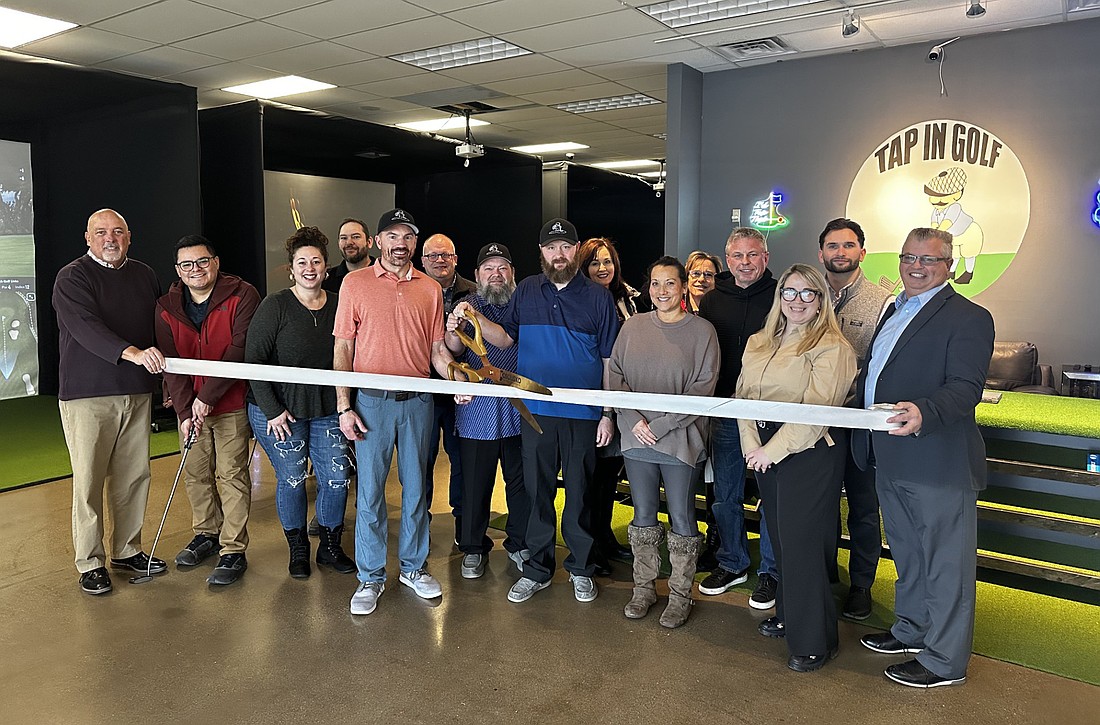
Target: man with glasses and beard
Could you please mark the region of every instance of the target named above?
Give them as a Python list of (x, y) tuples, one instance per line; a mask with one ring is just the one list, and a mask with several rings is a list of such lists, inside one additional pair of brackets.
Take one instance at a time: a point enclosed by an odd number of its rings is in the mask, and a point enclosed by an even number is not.
[[(611, 292), (579, 273), (576, 258), (578, 238), (574, 224), (557, 217), (546, 223), (540, 232), (540, 259), (543, 273), (523, 280), (512, 296), (500, 325), (478, 313), (486, 342), (506, 349), (518, 342), (518, 373), (548, 386), (601, 389), (619, 324)], [(559, 462), (565, 486), (565, 505), (561, 522), (563, 537), (571, 553), (563, 563), (572, 581), (577, 601), (593, 601), (598, 593), (594, 580), (593, 536), (589, 530), (585, 498), (586, 487), (595, 469), (595, 449), (610, 442), (614, 423), (598, 406), (585, 406), (537, 400), (526, 403), (544, 432), (540, 434), (524, 421), (521, 425), (524, 482), (532, 507), (526, 534), (531, 557), (523, 565), (523, 577), (509, 590), (508, 601), (523, 602), (550, 585), (555, 566), (556, 517), (555, 500)], [(461, 302), (447, 320), (447, 330), (456, 329), (470, 305)]]
[[(455, 407), (455, 424), (460, 446), (462, 471), (461, 529), (456, 536), (463, 555), (461, 573), (464, 578), (479, 578), (484, 574), (493, 542), (486, 534), (498, 461), (504, 478), (508, 513), (504, 545), (509, 557), (522, 573), (524, 561), (531, 556), (525, 542), (530, 506), (524, 485), (519, 413), (506, 398), (476, 397), (469, 405)], [(516, 288), (510, 252), (504, 244), (490, 243), (480, 250), (475, 271), (476, 293), (465, 298), (469, 306), (485, 317), (499, 324), (504, 320), (509, 301)], [(502, 348), (485, 344), (490, 363), (504, 370), (517, 371), (517, 346)], [(445, 337), (446, 345), (456, 357), (476, 368), (482, 364), (477, 355), (467, 349), (452, 329)]]
[(328, 269), (326, 278), (322, 284), (323, 289), (330, 292), (339, 293), (341, 285), (344, 279), (350, 272), (370, 266), (372, 262), (369, 251), (373, 245), (373, 241), (366, 223), (358, 219), (349, 217), (342, 221), (339, 229), (338, 240), (338, 246), (344, 258), (340, 264)]

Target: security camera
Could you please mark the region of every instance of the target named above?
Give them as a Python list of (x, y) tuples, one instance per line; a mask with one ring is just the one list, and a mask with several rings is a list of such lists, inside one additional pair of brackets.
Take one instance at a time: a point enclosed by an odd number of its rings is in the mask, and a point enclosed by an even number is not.
[(936, 45), (931, 48), (928, 54), (929, 61), (936, 62), (940, 60), (942, 56), (943, 52), (943, 47), (940, 45)]

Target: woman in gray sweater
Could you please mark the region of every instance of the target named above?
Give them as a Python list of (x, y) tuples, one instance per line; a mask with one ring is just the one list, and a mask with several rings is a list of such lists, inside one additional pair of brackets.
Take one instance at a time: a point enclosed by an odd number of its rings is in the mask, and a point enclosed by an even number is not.
[[(698, 532), (695, 516), (694, 487), (707, 451), (707, 419), (697, 416), (619, 408), (617, 416), (635, 516), (627, 531), (633, 552), (634, 589), (623, 613), (630, 619), (643, 618), (657, 601), (655, 583), (660, 563), (659, 545), (665, 533), (657, 518), (661, 484), (663, 479), (671, 526), (667, 539), (672, 571), (669, 578), (669, 602), (660, 619), (661, 625), (675, 629), (687, 621), (692, 603), (691, 592), (702, 537)], [(677, 258), (666, 256), (653, 263), (648, 270), (648, 291), (655, 310), (626, 320), (614, 345), (609, 365), (608, 390), (712, 396), (721, 362), (715, 330), (707, 320), (687, 313), (681, 305), (688, 273)]]

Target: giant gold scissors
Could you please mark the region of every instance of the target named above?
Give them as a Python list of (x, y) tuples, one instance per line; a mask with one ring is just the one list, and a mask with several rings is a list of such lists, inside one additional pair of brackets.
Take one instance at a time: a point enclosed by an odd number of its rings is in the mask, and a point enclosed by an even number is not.
[[(467, 307), (465, 315), (472, 325), (474, 334), (473, 338), (456, 328), (454, 332), (469, 350), (480, 357), (482, 361), (482, 367), (476, 369), (467, 363), (450, 362), (448, 368), (449, 378), (454, 381), (456, 370), (465, 376), (468, 382), (481, 382), (488, 379), (496, 384), (506, 385), (528, 391), (552, 396), (551, 391), (543, 385), (518, 374), (495, 366), (490, 363), (481, 328), (475, 312)], [(540, 434), (544, 432), (521, 398), (508, 398), (511, 403), (530, 426)]]

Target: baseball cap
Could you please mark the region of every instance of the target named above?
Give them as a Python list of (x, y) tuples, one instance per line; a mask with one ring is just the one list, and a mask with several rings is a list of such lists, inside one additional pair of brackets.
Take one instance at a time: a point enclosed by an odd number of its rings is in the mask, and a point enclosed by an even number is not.
[(495, 257), (501, 257), (511, 264), (512, 260), (509, 249), (505, 245), (497, 243), (491, 243), (482, 247), (478, 254), (475, 266), (479, 267), (488, 259)]
[(577, 233), (574, 225), (566, 219), (560, 218), (552, 218), (542, 227), (539, 244), (542, 246), (555, 241), (568, 241), (574, 244), (579, 242)]
[(399, 224), (403, 224), (410, 227), (414, 233), (419, 234), (419, 231), (411, 214), (404, 210), (399, 208), (388, 211), (381, 216), (377, 226), (378, 234), (381, 234), (389, 228)]

